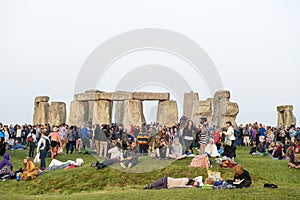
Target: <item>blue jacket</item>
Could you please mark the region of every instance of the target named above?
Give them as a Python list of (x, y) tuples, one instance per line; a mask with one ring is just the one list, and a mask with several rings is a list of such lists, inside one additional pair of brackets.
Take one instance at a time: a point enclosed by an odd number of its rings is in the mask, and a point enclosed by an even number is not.
[(85, 127), (86, 128), (82, 128), (80, 132), (81, 138), (84, 139), (88, 139), (89, 137), (89, 133), (87, 128)]

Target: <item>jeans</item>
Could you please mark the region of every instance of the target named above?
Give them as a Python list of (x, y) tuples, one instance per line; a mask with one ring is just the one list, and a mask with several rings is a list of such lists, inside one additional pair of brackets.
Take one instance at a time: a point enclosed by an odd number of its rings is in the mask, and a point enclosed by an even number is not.
[(46, 161), (47, 151), (45, 150), (40, 150), (40, 154), (41, 164), (40, 165), (41, 169), (46, 169)]
[(167, 188), (167, 179), (169, 178), (165, 177), (160, 179), (156, 181), (155, 181), (147, 186), (147, 189), (160, 189)]
[(29, 142), (29, 157), (33, 158), (34, 156), (35, 146), (35, 142)]
[(72, 155), (74, 149), (75, 143), (75, 141), (68, 141), (67, 145), (66, 146), (66, 152), (68, 155), (69, 149)]

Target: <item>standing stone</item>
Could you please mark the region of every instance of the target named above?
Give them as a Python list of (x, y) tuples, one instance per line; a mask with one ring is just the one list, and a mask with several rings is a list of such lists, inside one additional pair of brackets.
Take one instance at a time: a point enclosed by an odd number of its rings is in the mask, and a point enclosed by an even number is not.
[(200, 117), (204, 117), (204, 116), (206, 117), (209, 124), (210, 126), (212, 123), (212, 119), (213, 103), (214, 99), (212, 98), (208, 98), (207, 100), (203, 100), (199, 101), (199, 113), (198, 115), (198, 111), (196, 117), (193, 117), (196, 119), (194, 119), (195, 121), (193, 122), (197, 123), (196, 118), (199, 122)]
[(51, 126), (55, 125), (57, 126), (61, 124), (66, 123), (66, 104), (63, 102), (51, 102), (49, 113), (49, 123)]
[(38, 111), (37, 124), (48, 124), (49, 108), (50, 106), (48, 102), (40, 102), (38, 105)]
[(293, 106), (291, 105), (282, 105), (277, 107), (278, 115), (278, 126), (282, 126), (283, 128), (287, 128), (291, 126), (292, 125), (296, 125), (296, 119), (292, 111), (293, 111)]
[(158, 106), (157, 117), (156, 121), (159, 123), (168, 127), (171, 127), (177, 124), (178, 122), (178, 113), (177, 102), (172, 100), (170, 101), (159, 101)]
[(184, 93), (184, 100), (183, 111), (183, 115), (190, 119), (194, 121), (195, 119), (194, 115), (197, 115), (197, 112), (199, 115), (199, 97), (198, 93), (191, 92), (189, 93)]
[(35, 103), (46, 102), (48, 102), (50, 98), (51, 97), (45, 96), (39, 96), (35, 97)]
[(234, 126), (236, 126), (236, 122), (235, 122), (237, 114), (239, 113), (239, 108), (237, 103), (233, 103), (229, 102), (230, 96), (230, 92), (225, 90), (220, 90), (222, 91), (217, 91), (214, 96), (213, 111), (213, 115), (212, 120), (213, 120), (212, 124), (216, 126), (221, 128), (225, 126), (225, 124), (227, 121), (231, 121)]
[(70, 112), (68, 125), (73, 126), (73, 125), (82, 127), (86, 124), (88, 120), (89, 110), (88, 111), (89, 107), (88, 102), (74, 101), (73, 100), (70, 104)]
[(115, 122), (118, 124), (123, 124), (124, 110), (124, 101), (116, 101), (114, 102), (115, 104)]
[(50, 98), (51, 97), (45, 96), (38, 96), (35, 98), (34, 105), (34, 110), (33, 123), (34, 125), (43, 124), (47, 124), (48, 122), (48, 118), (49, 106), (50, 106), (48, 102)]
[(101, 125), (102, 124), (110, 124), (111, 122), (111, 101), (105, 100), (98, 100), (100, 101), (96, 101), (92, 104), (94, 105), (93, 110), (93, 123)]
[(88, 120), (92, 120), (92, 123), (93, 121), (94, 113), (93, 115), (94, 109), (94, 105), (96, 101), (88, 101), (88, 108), (89, 106), (88, 111), (89, 111), (88, 116)]
[(125, 100), (124, 103), (124, 109), (123, 124), (125, 128), (129, 130), (130, 126), (132, 125), (136, 125), (141, 126), (144, 122), (145, 124), (145, 119), (143, 113), (143, 108), (142, 101), (138, 100)]

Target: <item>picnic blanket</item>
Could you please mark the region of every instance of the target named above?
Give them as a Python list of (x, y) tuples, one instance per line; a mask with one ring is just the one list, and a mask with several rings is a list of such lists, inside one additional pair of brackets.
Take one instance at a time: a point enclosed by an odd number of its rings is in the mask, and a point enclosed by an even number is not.
[(204, 155), (198, 155), (193, 158), (189, 166), (190, 167), (195, 167), (204, 168), (208, 169), (210, 166), (210, 164), (208, 156), (206, 154)]

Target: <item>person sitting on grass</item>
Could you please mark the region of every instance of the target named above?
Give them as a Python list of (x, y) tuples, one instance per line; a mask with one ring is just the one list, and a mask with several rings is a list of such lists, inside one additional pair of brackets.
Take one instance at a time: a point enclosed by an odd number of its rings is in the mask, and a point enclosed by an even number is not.
[(234, 176), (234, 180), (229, 180), (227, 181), (228, 183), (233, 185), (237, 188), (241, 188), (250, 187), (250, 186), (252, 183), (251, 177), (248, 171), (244, 170), (244, 168), (239, 164), (234, 167), (234, 171), (235, 175)]
[(206, 145), (205, 149), (205, 153), (209, 155), (209, 157), (214, 157), (212, 158), (216, 157), (219, 157), (219, 153), (218, 152), (217, 147), (214, 143), (214, 140), (211, 138), (209, 142), (210, 143)]
[(180, 138), (175, 138), (173, 142), (171, 150), (171, 155), (170, 153), (169, 158), (175, 159), (177, 160), (181, 159), (186, 158), (186, 154), (183, 154), (182, 144), (180, 144), (179, 139)]
[(231, 158), (233, 161), (236, 156), (236, 147), (232, 145), (232, 141), (228, 139), (227, 138), (226, 145), (224, 145), (224, 152), (223, 150), (222, 156), (225, 156)]
[(20, 141), (16, 140), (15, 143), (14, 147), (13, 145), (13, 150), (20, 150), (18, 149), (22, 150), (25, 150), (27, 148), (25, 146), (18, 142)]
[(196, 178), (195, 179), (185, 178), (177, 178), (165, 177), (160, 179), (159, 179), (147, 185), (143, 188), (144, 190), (149, 189), (163, 189), (180, 188), (186, 188), (199, 187), (202, 182)]
[(100, 163), (96, 162), (97, 170), (98, 170), (102, 169), (106, 167), (122, 161), (123, 159), (122, 145), (122, 141), (120, 140), (116, 142), (116, 145), (112, 144), (113, 145), (115, 145), (110, 149), (108, 150), (108, 154), (110, 154), (110, 159), (103, 161), (105, 162)]
[(22, 173), (21, 178), (23, 180), (31, 180), (36, 178), (39, 174), (39, 168), (35, 166), (35, 165), (32, 161), (31, 162), (29, 157), (25, 157), (27, 158), (24, 158), (23, 162), (24, 166), (22, 169)]
[(165, 139), (161, 138), (160, 141), (158, 148), (155, 149), (155, 153), (157, 157), (157, 158), (159, 161), (162, 157), (166, 159), (167, 161), (169, 158), (169, 148), (168, 143)]
[(291, 168), (295, 168), (299, 169), (300, 167), (300, 157), (299, 148), (295, 148), (293, 152), (291, 153), (290, 160), (288, 164), (289, 167)]
[(127, 155), (127, 159), (123, 164), (122, 162), (120, 163), (121, 167), (125, 169), (126, 168), (131, 168), (135, 166), (136, 164), (137, 166), (138, 160), (138, 149), (136, 147), (136, 142), (131, 142), (130, 147), (128, 150)]
[(283, 145), (282, 143), (278, 143), (274, 148), (272, 155), (273, 159), (277, 159), (282, 160), (285, 155), (283, 151)]
[(270, 156), (273, 152), (275, 147), (275, 142), (271, 142), (267, 149), (267, 152)]
[(13, 165), (12, 164), (10, 161), (10, 154), (7, 154), (7, 152), (4, 156), (3, 160), (0, 163), (0, 177), (2, 178), (3, 176), (12, 174)]
[(253, 145), (250, 150), (249, 154), (256, 155), (260, 155), (264, 153), (265, 153), (265, 149), (263, 143), (262, 145), (261, 141), (257, 147), (255, 142), (254, 141)]

